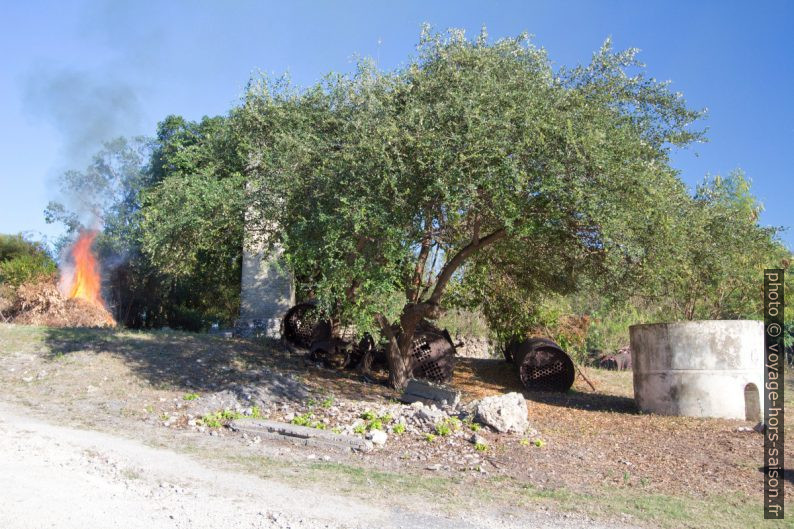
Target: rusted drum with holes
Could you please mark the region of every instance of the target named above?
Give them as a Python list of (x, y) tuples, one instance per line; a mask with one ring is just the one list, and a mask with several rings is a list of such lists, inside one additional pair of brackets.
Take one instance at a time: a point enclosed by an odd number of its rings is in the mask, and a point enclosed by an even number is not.
[(447, 330), (440, 330), (426, 323), (414, 334), (411, 356), (409, 362), (409, 371), (414, 378), (424, 379), (436, 383), (444, 383), (449, 381), (452, 377), (455, 364), (455, 356), (456, 350)]
[(327, 339), (331, 337), (331, 329), (330, 322), (322, 318), (319, 310), (314, 304), (308, 303), (302, 303), (292, 307), (286, 314), (283, 321), (284, 327), (284, 338), (289, 342), (299, 347), (305, 348), (309, 348), (313, 341)]
[(569, 356), (561, 347), (551, 340), (540, 338), (532, 338), (524, 341), (512, 344), (508, 347), (522, 383), (529, 390), (555, 391), (564, 392), (572, 387), (575, 377), (575, 368), (573, 362)]

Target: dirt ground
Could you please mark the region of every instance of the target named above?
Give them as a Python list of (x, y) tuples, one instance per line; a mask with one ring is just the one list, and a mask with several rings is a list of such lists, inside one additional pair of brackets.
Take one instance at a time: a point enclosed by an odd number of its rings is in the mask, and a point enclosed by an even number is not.
[(548, 512), (528, 513), (517, 515), (489, 512), (455, 515), (418, 512), (396, 505), (390, 508), (360, 501), (326, 490), (309, 489), (226, 469), (221, 465), (161, 448), (155, 448), (116, 435), (54, 425), (19, 414), (19, 409), (0, 404), (0, 453), (7, 454), (0, 483), (0, 520), (6, 529), (39, 529), (46, 527), (77, 529), (92, 527), (127, 529), (259, 529), (423, 528), (450, 529), (551, 527), (607, 529), (606, 525), (575, 518), (561, 518)]
[[(438, 437), (431, 444), (422, 433), (391, 434), (385, 446), (368, 453), (342, 454), (271, 442), (255, 443), (225, 428), (206, 428), (168, 419), (180, 414), (187, 396), (216, 392), (245, 379), (251, 371), (267, 367), (294, 376), (310, 388), (312, 396), (304, 402), (262, 410), (264, 416), (278, 420), (288, 413), (309, 414), (335, 428), (346, 407), (380, 409), (391, 407), (397, 395), (387, 387), (362, 381), (357, 375), (308, 366), (302, 356), (277, 345), (174, 332), (143, 333), (112, 330), (61, 329), (0, 325), (0, 399), (36, 419), (76, 428), (97, 430), (220, 461), (228, 468), (295, 487), (319, 487), (324, 495), (332, 491), (367, 505), (388, 505), (390, 509), (440, 504), (442, 512), (481, 516), (486, 505), (498, 507), (501, 518), (485, 517), (473, 527), (508, 526), (510, 518), (540, 512), (552, 517), (554, 526), (570, 527), (624, 524), (651, 527), (792, 527), (762, 521), (762, 435), (737, 430), (750, 425), (742, 421), (664, 417), (637, 413), (633, 403), (630, 373), (587, 370), (598, 391), (594, 393), (581, 381), (567, 394), (526, 393), (529, 418), (542, 447), (524, 437), (478, 431), (488, 442), (488, 450), (480, 454), (461, 436)], [(453, 382), (467, 401), (488, 395), (522, 390), (513, 369), (502, 360), (460, 359)], [(789, 378), (787, 406), (793, 405), (794, 382)], [(786, 474), (789, 493), (793, 474)], [(317, 404), (333, 401), (327, 408)]]

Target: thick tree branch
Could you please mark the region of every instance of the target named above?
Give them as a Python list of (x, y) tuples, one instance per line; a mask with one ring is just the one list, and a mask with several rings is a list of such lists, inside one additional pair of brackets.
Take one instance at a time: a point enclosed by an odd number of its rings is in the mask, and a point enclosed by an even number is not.
[(447, 284), (457, 269), (476, 251), (505, 237), (506, 233), (505, 228), (501, 228), (480, 239), (478, 238), (459, 251), (444, 267), (437, 278), (435, 287), (428, 301), (429, 304), (438, 305), (444, 290)]
[(418, 257), (410, 285), (407, 294), (407, 299), (412, 302), (417, 302), (420, 296), (422, 280), (425, 272), (426, 263), (430, 252), (432, 240), (431, 232), (428, 230), (423, 237)]
[(436, 264), (439, 254), (441, 251), (441, 247), (440, 243), (435, 245), (435, 250), (431, 264), (429, 269), (427, 272), (427, 280), (425, 281), (421, 291), (416, 300), (418, 302), (425, 297), (427, 293), (433, 286), (435, 282), (435, 278), (433, 276), (433, 271), (435, 270)]

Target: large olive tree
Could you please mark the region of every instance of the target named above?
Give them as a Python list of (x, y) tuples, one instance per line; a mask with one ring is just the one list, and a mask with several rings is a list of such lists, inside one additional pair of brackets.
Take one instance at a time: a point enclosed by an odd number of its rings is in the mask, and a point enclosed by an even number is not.
[(264, 240), (282, 245), (288, 265), (309, 283), (322, 305), (361, 328), (379, 328), (388, 342), (391, 385), (401, 388), (406, 382), (406, 361), (418, 323), (440, 316), (450, 283), (469, 273), (474, 286), (487, 293), (492, 275), (523, 297), (544, 290), (570, 292), (585, 277), (609, 290), (625, 283), (647, 258), (672, 232), (664, 227), (667, 217), (686, 191), (669, 165), (668, 148), (698, 140), (700, 133), (687, 128), (700, 114), (687, 108), (681, 96), (643, 74), (632, 50), (615, 54), (607, 42), (587, 66), (555, 71), (543, 50), (533, 46), (525, 36), (492, 42), (483, 34), (473, 42), (456, 30), (444, 36), (424, 31), (416, 58), (397, 71), (383, 74), (364, 64), (352, 76), (334, 75), (308, 90), (296, 91), (283, 82), (253, 82), (240, 115), (249, 156), (249, 200), (265, 220), (258, 229)]

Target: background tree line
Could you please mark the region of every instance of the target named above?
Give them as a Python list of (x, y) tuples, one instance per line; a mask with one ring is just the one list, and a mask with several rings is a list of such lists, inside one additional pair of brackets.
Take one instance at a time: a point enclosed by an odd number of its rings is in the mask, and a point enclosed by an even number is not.
[(364, 60), (352, 74), (330, 74), (316, 85), (300, 90), (284, 79), (253, 78), (243, 101), (226, 115), (193, 122), (171, 115), (159, 124), (155, 138), (110, 141), (85, 170), (67, 172), (61, 179), (65, 200), (47, 207), (47, 221), (62, 222), (74, 233), (85, 214), (105, 227), (97, 247), (110, 272), (108, 284), (116, 319), (132, 327), (206, 328), (213, 321), (231, 323), (238, 313), (243, 232), (247, 207), (259, 213), (249, 227), (263, 243), (283, 248), (287, 267), (299, 280), (299, 291), (314, 297), (335, 322), (382, 335), (389, 349), (393, 385), (401, 385), (402, 362), (419, 321), (441, 317), (449, 307), (481, 312), (498, 340), (534, 332), (549, 333), (572, 348), (610, 347), (627, 324), (650, 320), (760, 317), (762, 268), (789, 266), (790, 251), (778, 239), (779, 229), (759, 225), (760, 206), (742, 172), (706, 179), (691, 193), (670, 164), (669, 150), (703, 140), (699, 111), (688, 108), (681, 96), (645, 74), (634, 49), (615, 53), (608, 41), (585, 66), (554, 69), (545, 53), (523, 36), (491, 42), (485, 33), (470, 41), (458, 30), (441, 35), (424, 28), (416, 56), (395, 71), (381, 72)]

